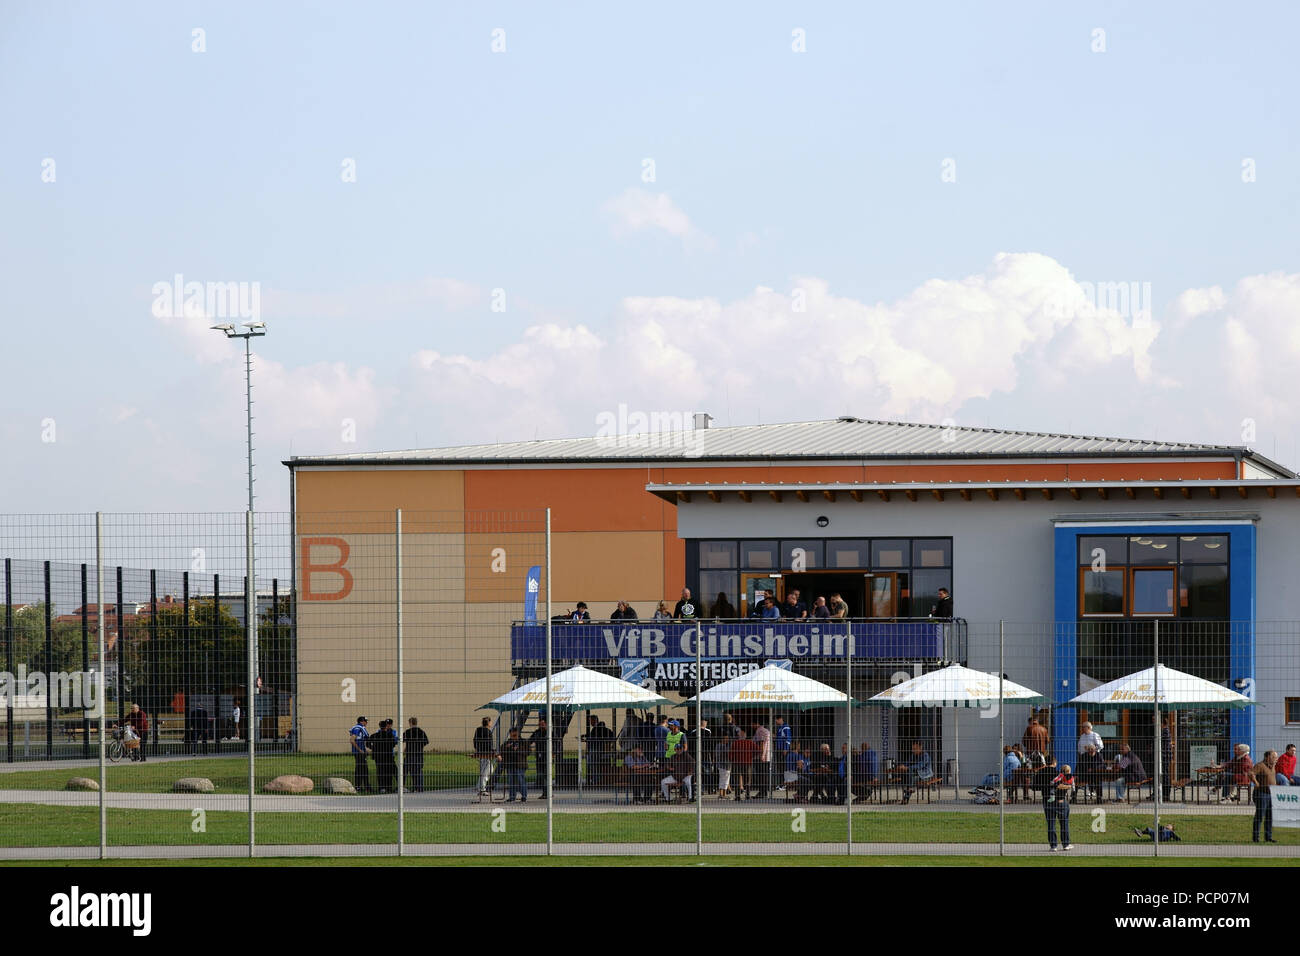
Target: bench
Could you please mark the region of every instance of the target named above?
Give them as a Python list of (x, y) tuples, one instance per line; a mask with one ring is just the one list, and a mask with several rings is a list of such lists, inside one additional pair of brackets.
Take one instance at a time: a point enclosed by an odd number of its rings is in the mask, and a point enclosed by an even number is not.
[(1125, 796), (1126, 802), (1131, 804), (1133, 801), (1133, 794), (1137, 792), (1139, 802), (1143, 799), (1141, 792), (1143, 787), (1151, 788), (1152, 794), (1152, 799), (1154, 799), (1154, 781), (1149, 777), (1143, 780), (1134, 782), (1127, 785)]

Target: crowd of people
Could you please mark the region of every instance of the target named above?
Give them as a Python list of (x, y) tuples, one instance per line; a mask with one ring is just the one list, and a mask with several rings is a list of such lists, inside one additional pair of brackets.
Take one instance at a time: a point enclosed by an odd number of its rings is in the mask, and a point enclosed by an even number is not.
[[(381, 720), (377, 729), (371, 734), (368, 719), (360, 715), (349, 733), (349, 747), (354, 760), (354, 789), (359, 793), (396, 793), (398, 776), (396, 752), (399, 744), (393, 719)], [(403, 755), (402, 782), (403, 788), (414, 793), (424, 791), (424, 751), (430, 741), (426, 732), (418, 726), (418, 719), (412, 716), (402, 736)], [(373, 756), (375, 767), (375, 785), (373, 789), (370, 780), (369, 761)]]
[[(810, 607), (803, 600), (799, 588), (786, 590), (784, 600), (771, 591), (757, 590), (747, 615), (752, 619), (775, 619), (796, 620), (819, 619), (843, 619), (849, 617), (849, 607), (840, 592), (816, 597)], [(690, 588), (683, 588), (679, 599), (670, 611), (666, 601), (659, 601), (651, 619), (655, 621), (688, 620), (701, 618), (720, 619), (735, 619), (741, 615), (724, 592), (719, 592), (711, 607), (693, 597)], [(941, 587), (935, 600), (929, 603), (928, 616), (937, 619), (951, 619), (953, 615), (952, 597), (949, 589)], [(555, 616), (553, 620), (565, 623), (590, 623), (593, 619), (586, 601), (579, 601), (575, 608)], [(638, 614), (628, 601), (620, 599), (605, 621), (639, 620)]]

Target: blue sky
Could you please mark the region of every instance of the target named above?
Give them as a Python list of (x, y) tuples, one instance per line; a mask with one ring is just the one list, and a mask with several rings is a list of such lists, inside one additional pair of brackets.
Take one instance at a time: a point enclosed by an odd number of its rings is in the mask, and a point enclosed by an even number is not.
[[(239, 509), (242, 501), (242, 397), (239, 356), (198, 314), (163, 321), (151, 311), (155, 282), (258, 282), (269, 336), (257, 345), (262, 506), (287, 507), (284, 456), (594, 433), (597, 414), (613, 408), (710, 410), (722, 425), (841, 415), (1243, 444), (1299, 466), (1285, 364), (1300, 357), (1293, 319), (1300, 304), (1300, 136), (1294, 123), (1300, 7), (1276, 2), (1240, 9), (1209, 3), (658, 4), (396, 4), (10, 4), (0, 10), (0, 288), (7, 320), (0, 436), (10, 457), (0, 477), (8, 511)], [(1044, 322), (1044, 301), (1112, 282), (1150, 283), (1151, 329), (1117, 311)]]

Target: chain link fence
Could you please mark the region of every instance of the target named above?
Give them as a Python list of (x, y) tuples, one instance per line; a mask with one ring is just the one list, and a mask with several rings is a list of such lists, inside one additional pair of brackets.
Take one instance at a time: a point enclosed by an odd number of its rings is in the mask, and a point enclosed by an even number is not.
[(1068, 844), (1075, 855), (1296, 855), (1300, 840), (1282, 817), (1270, 831), (1264, 818), (1275, 801), (1255, 767), (1272, 750), (1285, 758), (1292, 715), (1285, 706), (1255, 704), (1259, 684), (1296, 685), (1300, 623), (1164, 619), (1069, 622), (656, 619), (648, 608), (552, 601), (551, 561), (582, 572), (584, 554), (551, 554), (547, 512), (397, 512), (257, 514), (253, 584), (248, 584), (248, 514), (0, 517), (0, 557), (4, 557), (2, 854), (20, 857), (447, 854), (856, 854), (1037, 855)]

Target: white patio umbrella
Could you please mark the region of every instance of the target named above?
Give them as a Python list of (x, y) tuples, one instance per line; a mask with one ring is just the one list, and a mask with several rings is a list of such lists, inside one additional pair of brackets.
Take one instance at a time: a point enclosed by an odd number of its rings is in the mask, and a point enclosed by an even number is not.
[[(1162, 664), (1159, 671), (1159, 706), (1170, 709), (1244, 708), (1255, 705), (1255, 701), (1220, 684), (1179, 671)], [(1071, 699), (1069, 705), (1106, 705), (1122, 708), (1149, 709), (1156, 705), (1155, 697), (1156, 677), (1154, 666), (1085, 691)]]
[[(646, 709), (671, 704), (669, 700), (620, 678), (576, 665), (552, 676), (550, 686), (550, 704), (552, 709), (572, 712), (608, 708), (630, 707)], [(499, 712), (523, 710), (545, 710), (547, 702), (547, 682), (544, 677), (514, 689), (477, 709), (493, 709)], [(580, 796), (582, 792), (582, 770), (579, 766), (578, 779)]]
[[(704, 705), (713, 705), (722, 709), (777, 708), (800, 710), (846, 703), (846, 694), (818, 681), (790, 670), (769, 664), (763, 668), (750, 672), (716, 685), (700, 694), (700, 702)], [(694, 705), (697, 699), (693, 697), (677, 705), (684, 707)]]
[[(550, 701), (552, 708), (570, 711), (627, 707), (646, 709), (671, 704), (669, 700), (620, 678), (577, 665), (552, 675)], [(477, 709), (504, 711), (545, 709), (547, 700), (547, 685), (545, 677), (516, 688)]]
[[(985, 707), (999, 699), (999, 677), (995, 675), (954, 664), (894, 685), (869, 699), (867, 703), (903, 707)], [(1003, 678), (1001, 699), (1007, 702), (1033, 704), (1046, 702), (1046, 698), (1038, 692)], [(960, 755), (959, 750), (959, 722), (954, 718), (954, 784), (959, 786)]]

